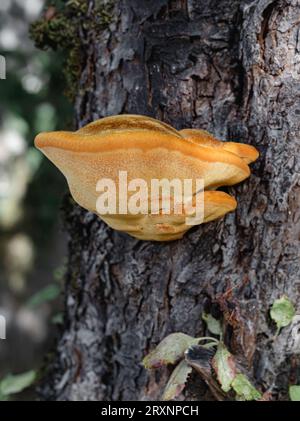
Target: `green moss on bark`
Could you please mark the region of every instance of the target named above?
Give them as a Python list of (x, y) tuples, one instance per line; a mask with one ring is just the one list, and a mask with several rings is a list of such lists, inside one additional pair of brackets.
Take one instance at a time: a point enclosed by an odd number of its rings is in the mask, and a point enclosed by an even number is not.
[(30, 28), (30, 35), (35, 43), (36, 47), (45, 50), (49, 48), (62, 51), (65, 55), (64, 73), (66, 81), (65, 94), (73, 101), (76, 95), (78, 83), (85, 58), (86, 45), (91, 37), (95, 38), (99, 37), (102, 31), (108, 26), (112, 19), (112, 14), (113, 2), (102, 0), (95, 0), (90, 8), (90, 2), (86, 0), (73, 0), (65, 1), (59, 0), (53, 1), (49, 0), (45, 10), (43, 17), (32, 24)]

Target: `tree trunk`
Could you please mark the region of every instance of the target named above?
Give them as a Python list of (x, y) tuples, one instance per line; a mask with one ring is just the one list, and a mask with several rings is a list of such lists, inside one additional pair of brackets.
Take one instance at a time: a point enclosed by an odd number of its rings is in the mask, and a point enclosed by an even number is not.
[[(43, 399), (66, 400), (128, 400), (159, 399), (170, 371), (165, 369), (148, 373), (140, 364), (146, 353), (171, 332), (182, 332), (195, 336), (204, 335), (206, 327), (201, 317), (204, 310), (221, 319), (226, 331), (225, 340), (232, 353), (238, 357), (260, 391), (271, 390), (275, 399), (286, 399), (289, 383), (299, 381), (299, 361), (300, 339), (298, 318), (274, 340), (275, 327), (269, 316), (270, 305), (285, 293), (300, 310), (299, 214), (300, 45), (300, 0), (115, 0), (110, 26), (100, 32), (92, 24), (90, 30), (80, 32), (85, 57), (75, 104), (77, 127), (101, 117), (123, 113), (143, 114), (155, 117), (179, 129), (187, 127), (204, 128), (223, 140), (237, 140), (254, 145), (260, 152), (260, 158), (252, 167), (252, 175), (245, 183), (228, 190), (238, 199), (238, 209), (221, 220), (192, 229), (182, 240), (166, 243), (139, 241), (109, 228), (98, 218), (70, 201), (65, 202), (65, 224), (70, 235), (68, 268), (65, 291), (65, 322), (55, 355), (41, 384), (40, 391)], [(190, 381), (184, 399), (206, 400), (212, 397), (195, 374)], [(94, 1), (89, 1), (88, 19), (92, 22)]]

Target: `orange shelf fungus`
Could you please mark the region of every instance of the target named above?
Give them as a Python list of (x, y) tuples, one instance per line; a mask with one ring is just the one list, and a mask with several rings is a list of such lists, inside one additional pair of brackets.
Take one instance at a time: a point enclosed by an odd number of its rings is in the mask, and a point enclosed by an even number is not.
[[(204, 130), (188, 129), (178, 131), (166, 124), (146, 116), (130, 115), (122, 115), (104, 118), (91, 123), (75, 132), (58, 131), (38, 134), (34, 144), (65, 174), (73, 199), (84, 208), (97, 214), (112, 228), (126, 232), (136, 238), (145, 240), (168, 241), (179, 239), (193, 226), (219, 218), (236, 208), (236, 200), (225, 192), (215, 190), (221, 186), (230, 186), (245, 180), (250, 174), (249, 164), (258, 158), (258, 151), (253, 146), (231, 142), (221, 142)], [(192, 182), (189, 192), (189, 201), (186, 196), (179, 207), (174, 185), (178, 187), (177, 193), (185, 191), (186, 179)], [(170, 181), (169, 190), (164, 190), (165, 184), (155, 184), (160, 186), (153, 196), (151, 189), (154, 180)], [(201, 193), (202, 217), (192, 220)], [(108, 205), (105, 212), (99, 204), (99, 194), (105, 195)], [(164, 207), (168, 198), (170, 205), (166, 211)], [(124, 193), (124, 177), (128, 184)], [(202, 181), (200, 190), (196, 180)], [(175, 179), (177, 183), (171, 184)]]

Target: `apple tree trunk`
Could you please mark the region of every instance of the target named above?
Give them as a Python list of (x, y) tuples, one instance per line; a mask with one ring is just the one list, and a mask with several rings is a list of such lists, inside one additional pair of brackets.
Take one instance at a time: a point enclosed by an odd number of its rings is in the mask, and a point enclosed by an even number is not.
[[(107, 1), (88, 1), (85, 30), (80, 30), (82, 64), (75, 102), (76, 127), (80, 127), (101, 117), (125, 113), (149, 115), (168, 123), (178, 129), (190, 127), (206, 129), (221, 139), (253, 144), (260, 151), (260, 158), (253, 164), (251, 177), (240, 185), (227, 190), (238, 199), (238, 209), (221, 220), (194, 228), (181, 240), (168, 243), (139, 241), (109, 228), (100, 219), (68, 199), (64, 205), (64, 223), (69, 235), (68, 263), (65, 284), (65, 321), (55, 351), (39, 388), (42, 399), (51, 400), (159, 400), (170, 373), (170, 368), (147, 372), (141, 364), (143, 357), (171, 332), (182, 332), (197, 337), (209, 333), (202, 317), (203, 312), (210, 313), (221, 321), (224, 328), (226, 345), (239, 360), (259, 390), (272, 392), (273, 399), (286, 399), (289, 384), (299, 382), (300, 316), (274, 339), (276, 327), (269, 314), (274, 299), (287, 295), (300, 315), (300, 213), (299, 209), (300, 195), (300, 4), (298, 0), (115, 0), (110, 9), (111, 18), (107, 26), (100, 30), (93, 22), (97, 15), (93, 12), (94, 8), (108, 5)], [(194, 372), (181, 399), (212, 400), (209, 391), (199, 376)]]

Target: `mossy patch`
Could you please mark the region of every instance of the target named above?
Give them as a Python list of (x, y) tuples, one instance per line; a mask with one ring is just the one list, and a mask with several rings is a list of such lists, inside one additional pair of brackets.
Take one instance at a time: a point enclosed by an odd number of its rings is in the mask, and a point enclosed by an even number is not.
[(100, 36), (101, 32), (108, 26), (111, 21), (113, 2), (101, 0), (95, 1), (93, 7), (89, 9), (89, 2), (86, 0), (72, 0), (66, 1), (58, 0), (54, 1), (48, 0), (43, 17), (32, 24), (30, 28), (30, 35), (35, 43), (36, 47), (45, 50), (49, 48), (62, 51), (65, 55), (64, 73), (66, 80), (66, 95), (73, 101), (76, 94), (79, 79), (84, 62), (86, 48), (84, 48), (89, 39), (90, 33), (95, 38)]

